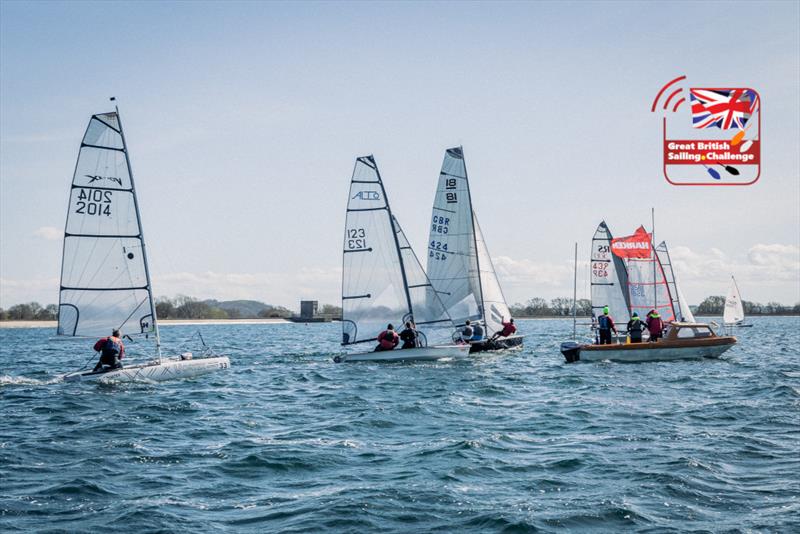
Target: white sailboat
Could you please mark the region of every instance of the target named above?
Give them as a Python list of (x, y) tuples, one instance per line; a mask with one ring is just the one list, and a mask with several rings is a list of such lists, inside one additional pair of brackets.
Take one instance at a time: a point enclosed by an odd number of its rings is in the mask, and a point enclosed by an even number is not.
[[(510, 320), (511, 314), (503, 294), (484, 238), (472, 205), (469, 184), (462, 147), (446, 149), (433, 206), (428, 246), (427, 271), (431, 281), (456, 326), (463, 326), (467, 320), (484, 324), (487, 338), (504, 328), (501, 322)], [(523, 335), (512, 335), (493, 342), (483, 341), (471, 342), (473, 352), (505, 348), (523, 345)]]
[(723, 315), (723, 324), (726, 328), (741, 327), (750, 327), (750, 324), (744, 324), (745, 317), (743, 303), (740, 294), (739, 289), (734, 277), (731, 275), (731, 284), (725, 300)]
[(162, 358), (159, 331), (136, 192), (119, 112), (115, 111), (91, 116), (81, 144), (72, 182), (64, 236), (57, 335), (73, 337), (107, 337), (113, 329), (119, 329), (125, 336), (150, 338), (155, 340), (155, 358), (149, 362), (98, 372), (78, 371), (64, 375), (66, 381), (102, 380), (122, 382), (140, 380), (160, 381), (194, 376), (229, 367), (229, 358), (222, 356), (193, 358), (189, 352), (173, 358)]
[(377, 344), (376, 337), (390, 323), (400, 330), (407, 321), (414, 322), (419, 333), (419, 346), (414, 348), (342, 354), (335, 357), (334, 362), (436, 360), (450, 358), (462, 358), (468, 356), (469, 346), (453, 344), (450, 339), (454, 326), (391, 210), (378, 168), (372, 155), (357, 158), (350, 185), (343, 248), (342, 316), (343, 346), (365, 343)]

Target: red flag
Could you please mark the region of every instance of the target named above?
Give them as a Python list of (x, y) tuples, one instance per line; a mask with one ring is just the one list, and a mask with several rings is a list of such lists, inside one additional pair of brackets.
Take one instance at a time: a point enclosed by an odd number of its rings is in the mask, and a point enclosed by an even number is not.
[(647, 233), (644, 227), (640, 226), (633, 235), (629, 236), (612, 239), (611, 248), (614, 254), (622, 258), (649, 258), (651, 255), (651, 235)]

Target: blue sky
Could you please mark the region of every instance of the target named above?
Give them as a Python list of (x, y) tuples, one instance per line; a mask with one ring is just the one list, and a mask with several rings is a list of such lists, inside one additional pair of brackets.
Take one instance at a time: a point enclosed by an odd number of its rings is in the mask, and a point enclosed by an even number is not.
[[(418, 253), (424, 251), (436, 180), (445, 147), (463, 144), (477, 212), (509, 301), (536, 296), (552, 297), (571, 294), (573, 242), (585, 261), (596, 224), (604, 218), (619, 236), (649, 221), (651, 205), (656, 208), (656, 237), (669, 242), (689, 301), (726, 291), (729, 273), (736, 275), (745, 300), (800, 302), (800, 33), (800, 9), (796, 2), (745, 4), (709, 3), (248, 3), (1, 2), (0, 19), (0, 307), (30, 300), (57, 302), (62, 233), (70, 181), (79, 143), (90, 114), (109, 110), (108, 96), (117, 95), (129, 143), (157, 294), (223, 298), (252, 298), (295, 307), (300, 297), (335, 303), (339, 300), (342, 232), (348, 183), (355, 156), (372, 153), (377, 159), (395, 212)], [(763, 103), (763, 173), (758, 185), (740, 188), (675, 188), (660, 173), (660, 121), (648, 108), (662, 84), (682, 73), (694, 85), (747, 85), (759, 90)], [(587, 294), (585, 270), (581, 272), (581, 292)]]

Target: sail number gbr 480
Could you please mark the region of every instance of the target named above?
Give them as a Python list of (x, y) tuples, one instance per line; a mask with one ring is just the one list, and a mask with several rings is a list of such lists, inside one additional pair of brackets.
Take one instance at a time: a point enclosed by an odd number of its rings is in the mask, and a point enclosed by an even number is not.
[(77, 198), (75, 213), (85, 215), (112, 216), (111, 208), (113, 192), (111, 191), (88, 188), (81, 188)]

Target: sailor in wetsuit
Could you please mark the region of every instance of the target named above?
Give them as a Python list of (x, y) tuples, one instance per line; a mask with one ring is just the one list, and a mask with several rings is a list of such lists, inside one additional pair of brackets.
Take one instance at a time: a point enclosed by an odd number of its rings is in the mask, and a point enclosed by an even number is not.
[(418, 335), (411, 321), (407, 321), (405, 324), (405, 329), (401, 331), (399, 335), (400, 339), (403, 343), (400, 349), (410, 349), (418, 347), (417, 339)]
[(120, 331), (115, 329), (109, 337), (102, 338), (95, 343), (94, 350), (101, 353), (100, 359), (92, 372), (97, 372), (105, 366), (109, 368), (106, 370), (122, 368), (122, 364), (120, 360), (124, 357), (125, 348), (121, 338)]

